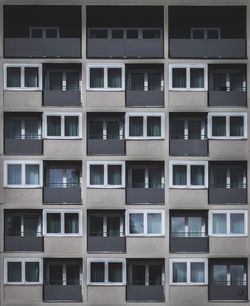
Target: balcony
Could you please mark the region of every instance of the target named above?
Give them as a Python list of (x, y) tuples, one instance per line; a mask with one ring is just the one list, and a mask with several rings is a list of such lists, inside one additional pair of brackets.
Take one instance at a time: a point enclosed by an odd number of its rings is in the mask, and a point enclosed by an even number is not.
[[(103, 6), (91, 7), (91, 6), (87, 8), (87, 31), (88, 35), (87, 40), (87, 58), (162, 58), (163, 56), (164, 45), (163, 40), (163, 11), (161, 7), (147, 6), (140, 7), (136, 6), (131, 7), (127, 6), (117, 7), (119, 6), (111, 6), (107, 7)], [(102, 11), (102, 18), (100, 18), (99, 12)]]
[(231, 65), (209, 65), (209, 92), (208, 96), (209, 106), (232, 107), (242, 107), (246, 106), (247, 102), (246, 77), (246, 65), (239, 65), (233, 64)]
[[(225, 7), (219, 6), (206, 6), (202, 7), (196, 6), (172, 6), (169, 10), (169, 34), (170, 38), (169, 42), (170, 48), (170, 58), (226, 58), (231, 59), (242, 58), (246, 58), (246, 13), (244, 7), (230, 6)], [(233, 15), (235, 23), (230, 22)]]
[[(79, 58), (81, 54), (81, 11), (79, 7), (67, 6), (34, 6), (6, 6), (4, 10), (5, 29), (4, 36), (4, 51), (5, 57), (16, 58), (24, 58), (35, 57), (33, 58), (50, 57), (55, 58), (59, 57), (68, 58)], [(14, 20), (20, 25), (14, 29), (11, 20)], [(40, 20), (39, 24), (37, 20)]]

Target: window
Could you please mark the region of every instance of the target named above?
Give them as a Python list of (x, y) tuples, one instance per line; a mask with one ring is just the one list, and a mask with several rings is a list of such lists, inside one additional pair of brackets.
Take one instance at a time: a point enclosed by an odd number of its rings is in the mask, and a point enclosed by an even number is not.
[(170, 161), (170, 187), (173, 188), (207, 188), (208, 186), (208, 162), (198, 161), (191, 162), (181, 161)]
[(208, 137), (212, 139), (242, 139), (247, 138), (247, 114), (245, 113), (220, 113), (216, 112), (218, 113), (209, 113), (208, 116)]
[(13, 139), (40, 139), (41, 137), (41, 120), (38, 118), (29, 116), (26, 117), (7, 117), (6, 124), (6, 138)]
[(29, 31), (30, 37), (31, 38), (44, 38), (42, 39), (51, 38), (59, 38), (60, 34), (59, 29), (58, 27), (30, 27)]
[(20, 236), (24, 237), (31, 236), (40, 236), (42, 235), (41, 228), (41, 219), (40, 215), (32, 213), (19, 214), (17, 213), (10, 213), (6, 215), (5, 222), (5, 235), (10, 236)]
[(123, 139), (124, 137), (123, 124), (122, 119), (116, 118), (118, 119), (112, 118), (103, 119), (99, 118), (94, 118), (89, 121), (88, 126), (89, 130), (88, 131), (89, 139), (105, 139), (103, 140), (110, 139)]
[(215, 91), (229, 91), (245, 92), (246, 90), (246, 77), (244, 72), (240, 70), (232, 71), (231, 72), (222, 70), (217, 72), (217, 71), (212, 73), (212, 89)]
[(195, 91), (207, 91), (207, 65), (170, 65), (169, 68), (169, 86), (170, 90), (179, 90), (188, 91), (186, 90)]
[(147, 165), (149, 166), (131, 166), (128, 171), (128, 184), (130, 188), (164, 188), (164, 169), (163, 164), (161, 168), (161, 166)]
[(164, 211), (162, 210), (127, 210), (126, 213), (126, 235), (133, 236), (161, 236), (165, 235), (165, 223), (164, 216), (165, 218)]
[(184, 140), (193, 139), (202, 139), (202, 140), (206, 139), (206, 124), (205, 119), (196, 117), (193, 118), (187, 118), (189, 119), (183, 118), (175, 118), (171, 119), (170, 125), (171, 131), (171, 139), (186, 139)]
[(213, 28), (207, 27), (209, 28), (191, 28), (191, 39), (220, 39), (221, 37), (221, 29), (219, 28)]
[(125, 120), (125, 128), (126, 138), (129, 139), (163, 139), (165, 135), (165, 125), (164, 114), (162, 113), (149, 113), (145, 114), (141, 113), (126, 113)]
[(181, 213), (177, 213), (171, 216), (171, 237), (204, 237), (207, 235), (206, 222), (206, 218), (205, 216), (198, 213), (188, 214)]
[(4, 67), (4, 89), (7, 90), (42, 90), (42, 65), (34, 64), (5, 64)]
[(44, 234), (48, 236), (78, 236), (82, 234), (82, 215), (81, 210), (63, 210), (49, 209), (43, 211), (43, 221), (44, 219), (43, 230)]
[(125, 285), (126, 283), (126, 260), (124, 259), (118, 259), (114, 258), (110, 259), (94, 258), (96, 259), (87, 259), (87, 267), (88, 281), (88, 285)]
[(125, 186), (125, 162), (113, 161), (115, 162), (87, 162), (87, 173), (88, 187), (97, 188), (124, 188)]
[(14, 160), (10, 161), (5, 161), (4, 164), (4, 187), (21, 188), (29, 188), (42, 187), (42, 162), (40, 161), (21, 161)]
[(182, 258), (184, 259), (170, 259), (170, 283), (173, 285), (203, 285), (207, 284), (208, 280), (207, 272), (208, 268), (207, 267), (207, 259), (202, 259), (196, 258), (190, 259), (186, 259)]
[(117, 215), (119, 214), (110, 213), (107, 215), (97, 214), (89, 215), (88, 232), (89, 236), (104, 237), (123, 237), (124, 235), (124, 220), (123, 216)]
[(42, 259), (36, 258), (5, 258), (4, 261), (4, 283), (9, 285), (14, 284), (12, 285), (23, 284), (27, 285), (38, 284), (42, 284), (43, 278), (43, 264)]
[(76, 70), (61, 70), (57, 69), (59, 70), (50, 70), (47, 72), (46, 83), (46, 88), (47, 90), (68, 91), (79, 91), (81, 87), (80, 78), (80, 72)]
[(124, 65), (88, 65), (87, 68), (87, 89), (90, 90), (104, 90), (117, 91), (117, 90), (121, 91), (125, 90), (125, 69)]
[(78, 139), (82, 137), (82, 114), (80, 113), (44, 113), (44, 137), (51, 139)]
[(248, 231), (247, 228), (247, 211), (243, 210), (233, 210), (229, 211), (221, 210), (212, 210), (210, 211), (209, 212), (209, 229), (210, 235), (217, 236), (246, 236)]
[(53, 167), (51, 165), (51, 169), (49, 166), (46, 173), (46, 186), (53, 188), (79, 188), (80, 186), (80, 170), (76, 168), (71, 167), (67, 168)]
[(164, 87), (164, 83), (163, 76), (162, 72), (159, 70), (151, 70), (147, 71), (141, 70), (132, 70), (129, 74), (127, 85), (128, 89), (134, 91), (163, 91)]

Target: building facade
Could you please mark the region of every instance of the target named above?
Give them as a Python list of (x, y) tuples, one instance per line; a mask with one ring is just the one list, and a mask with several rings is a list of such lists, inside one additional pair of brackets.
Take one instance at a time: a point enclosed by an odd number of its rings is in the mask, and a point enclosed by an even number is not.
[(248, 305), (249, 269), (248, 205), (249, 199), (249, 116), (248, 105), (249, 69), (248, 65), (250, 13), (250, 1), (207, 1), (157, 0), (83, 0), (59, 1), (1, 0), (0, 9), (0, 162), (0, 305), (7, 306), (76, 305), (122, 306), (163, 305), (171, 306)]

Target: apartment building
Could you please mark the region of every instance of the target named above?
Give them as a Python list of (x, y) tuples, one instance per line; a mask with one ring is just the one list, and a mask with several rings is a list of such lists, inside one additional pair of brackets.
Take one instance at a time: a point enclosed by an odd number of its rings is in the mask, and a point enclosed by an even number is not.
[(250, 3), (246, 0), (197, 1), (167, 0), (70, 0), (61, 1), (0, 0), (0, 142), (0, 304), (4, 306), (80, 305), (85, 306), (123, 306), (164, 305), (168, 306), (249, 305), (249, 261), (250, 247), (248, 235), (249, 171), (249, 148), (248, 99), (249, 73), (247, 56), (249, 52)]

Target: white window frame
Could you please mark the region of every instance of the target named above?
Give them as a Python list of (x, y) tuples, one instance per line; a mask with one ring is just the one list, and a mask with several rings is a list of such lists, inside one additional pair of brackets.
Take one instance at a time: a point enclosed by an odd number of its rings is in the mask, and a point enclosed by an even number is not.
[(197, 30), (202, 30), (204, 33), (204, 39), (208, 39), (208, 35), (207, 34), (208, 30), (217, 30), (218, 32), (218, 39), (221, 39), (221, 28), (217, 27), (195, 27), (191, 28), (191, 39), (196, 39), (193, 36), (193, 32)]
[[(109, 188), (113, 189), (118, 188), (124, 188), (125, 186), (125, 162), (123, 161), (88, 161), (87, 164), (87, 187), (90, 188)], [(92, 165), (103, 165), (104, 167), (104, 184), (102, 185), (91, 185), (90, 182), (90, 166)], [(120, 165), (121, 167), (121, 185), (109, 185), (108, 182), (108, 166), (111, 165)]]
[(30, 27), (29, 30), (29, 38), (34, 39), (32, 36), (32, 30), (37, 29), (38, 29), (42, 30), (43, 36), (43, 37), (39, 39), (44, 39), (48, 38), (46, 36), (46, 30), (52, 29), (56, 30), (57, 34), (57, 37), (55, 38), (60, 38), (60, 31), (59, 27)]
[[(45, 112), (47, 113), (43, 113), (43, 138), (50, 139), (81, 139), (82, 137), (82, 113), (70, 113), (62, 112), (64, 113), (56, 112)], [(53, 116), (60, 117), (61, 121), (61, 136), (48, 136), (47, 133), (47, 118), (51, 116)], [(78, 136), (65, 136), (65, 117), (78, 117)]]
[[(16, 63), (18, 64), (4, 64), (4, 90), (17, 91), (41, 91), (42, 89), (42, 64), (20, 64)], [(21, 77), (20, 81), (21, 85), (20, 87), (8, 87), (7, 84), (7, 69), (11, 67), (21, 68)], [(38, 87), (25, 87), (25, 68), (38, 68), (38, 79), (39, 77), (38, 83)]]
[[(82, 236), (82, 210), (78, 209), (44, 209), (43, 212), (43, 235), (46, 236), (50, 236), (69, 237)], [(78, 214), (78, 218), (79, 228), (78, 227), (79, 232), (77, 233), (66, 233), (64, 232), (65, 222), (65, 214), (69, 213), (68, 214), (72, 213), (77, 214)], [(47, 233), (47, 214), (60, 214), (61, 228), (61, 229), (60, 233)]]
[[(173, 161), (170, 161), (169, 164), (169, 182), (170, 182), (169, 186), (170, 188), (185, 189), (201, 189), (208, 188), (208, 161), (182, 161), (177, 160)], [(173, 166), (175, 165), (185, 165), (187, 168), (187, 184), (185, 185), (174, 185), (173, 182)], [(194, 165), (200, 166), (204, 166), (204, 185), (191, 185), (191, 166), (196, 166)]]
[[(125, 116), (125, 137), (126, 139), (137, 140), (141, 139), (144, 140), (156, 139), (157, 140), (164, 139), (165, 137), (165, 114), (163, 113), (147, 113), (139, 112), (141, 113), (135, 112), (131, 113), (126, 113)], [(147, 118), (149, 117), (160, 117), (161, 119), (161, 136), (147, 136)], [(129, 136), (129, 123), (130, 117), (142, 117), (143, 119), (143, 136)]]
[[(170, 263), (170, 285), (185, 286), (189, 285), (196, 286), (207, 285), (208, 283), (208, 259), (206, 258), (170, 258), (169, 265)], [(187, 267), (187, 282), (183, 283), (185, 282), (178, 283), (173, 281), (173, 264), (176, 263), (186, 263)], [(191, 282), (191, 263), (204, 263), (204, 271), (205, 281), (201, 283)]]
[[(208, 89), (208, 68), (207, 64), (170, 64), (169, 67), (169, 90), (174, 91), (207, 91)], [(191, 88), (190, 85), (190, 69), (192, 69), (193, 68), (200, 68), (204, 70), (204, 88)], [(173, 87), (173, 69), (175, 69), (176, 68), (181, 68), (186, 69), (186, 87), (184, 88), (177, 88)]]
[[(87, 68), (86, 66), (87, 71), (86, 76), (87, 74), (87, 90), (90, 91), (125, 91), (125, 65), (123, 64), (87, 64)], [(93, 68), (100, 68), (104, 70), (104, 87), (102, 88), (94, 88), (90, 87), (90, 69), (92, 69)], [(121, 70), (121, 78), (122, 86), (119, 88), (112, 88), (108, 87), (108, 69), (111, 68), (120, 68)]]
[[(4, 258), (4, 284), (9, 285), (29, 285), (42, 284), (43, 282), (43, 259), (41, 258), (34, 258), (36, 257), (30, 258), (22, 258), (18, 257), (16, 258)], [(39, 281), (37, 282), (27, 282), (25, 279), (25, 263), (27, 263), (28, 262), (38, 262), (39, 264)], [(17, 262), (21, 263), (21, 282), (8, 282), (8, 263), (10, 262)]]
[[(210, 236), (219, 237), (247, 237), (248, 233), (248, 214), (247, 210), (209, 210), (208, 221), (208, 226), (209, 234)], [(230, 216), (233, 214), (244, 214), (244, 233), (242, 234), (235, 234), (230, 232), (231, 221)], [(226, 216), (226, 233), (222, 234), (217, 234), (213, 233), (213, 216), (216, 214), (225, 214)]]
[[(125, 215), (125, 224), (126, 236), (136, 237), (140, 236), (145, 237), (161, 237), (165, 236), (165, 211), (161, 209), (162, 210), (154, 210), (146, 209), (142, 210), (136, 209), (127, 209)], [(149, 214), (160, 214), (161, 216), (161, 233), (147, 233), (147, 215)], [(144, 229), (143, 233), (130, 233), (130, 215), (132, 214), (142, 214), (143, 216), (143, 221)]]
[[(4, 163), (4, 187), (13, 188), (39, 188), (43, 186), (43, 166), (42, 168), (43, 163), (40, 159), (40, 161), (34, 160), (30, 161), (24, 160), (5, 160)], [(38, 165), (39, 167), (39, 184), (35, 185), (31, 185), (25, 184), (25, 177), (26, 165)], [(8, 165), (21, 165), (21, 184), (8, 184)]]
[[(247, 139), (247, 113), (241, 113), (233, 112), (228, 113), (222, 112), (212, 112), (208, 113), (208, 138), (211, 139)], [(225, 117), (226, 119), (226, 135), (224, 136), (213, 136), (212, 133), (212, 123), (213, 117)], [(244, 131), (244, 135), (242, 136), (230, 136), (230, 118), (233, 117), (243, 117)]]
[[(102, 286), (117, 286), (126, 285), (126, 259), (120, 258), (87, 258), (87, 285)], [(122, 282), (109, 282), (108, 279), (109, 275), (108, 274), (108, 264), (110, 263), (122, 263)], [(104, 263), (104, 282), (91, 282), (91, 263)]]

